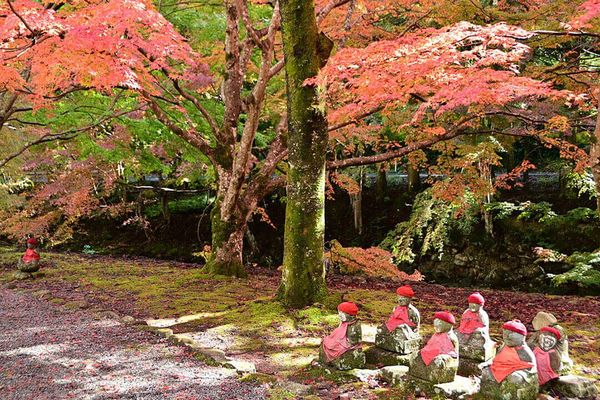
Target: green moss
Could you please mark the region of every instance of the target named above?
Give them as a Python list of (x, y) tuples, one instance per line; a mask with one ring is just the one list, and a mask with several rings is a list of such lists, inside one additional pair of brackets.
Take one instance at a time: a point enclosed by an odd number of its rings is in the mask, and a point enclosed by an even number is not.
[(275, 383), (277, 380), (276, 376), (260, 373), (254, 373), (250, 374), (245, 375), (241, 378), (238, 380), (241, 382), (257, 384), (271, 384)]

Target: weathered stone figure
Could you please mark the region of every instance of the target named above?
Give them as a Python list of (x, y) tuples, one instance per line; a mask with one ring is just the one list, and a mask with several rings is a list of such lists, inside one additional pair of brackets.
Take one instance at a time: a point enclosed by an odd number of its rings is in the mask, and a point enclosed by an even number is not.
[(415, 294), (411, 286), (405, 285), (396, 290), (398, 298), (398, 306), (394, 309), (387, 322), (378, 327), (376, 337), (376, 346), (386, 350), (401, 354), (409, 354), (418, 350), (421, 342), (421, 337), (419, 332), (420, 324), (420, 312), (410, 303)]
[(518, 319), (504, 323), (503, 328), (503, 344), (491, 363), (485, 366), (482, 371), (481, 387), (480, 396), (484, 399), (534, 400), (537, 396), (539, 387), (535, 356), (525, 341), (527, 333), (526, 327)]
[(561, 338), (561, 334), (559, 330), (553, 327), (546, 326), (546, 327), (541, 328), (540, 333), (538, 336), (538, 342), (533, 351), (535, 356), (538, 372), (538, 378), (540, 386), (544, 385), (560, 376), (561, 364), (561, 355), (556, 349), (558, 342)]
[(434, 328), (435, 332), (417, 356), (412, 360), (409, 371), (411, 376), (425, 380), (435, 384), (449, 382), (453, 382), (458, 369), (459, 343), (453, 329), (455, 322), (454, 316), (448, 312), (436, 312), (434, 319)]
[(364, 367), (365, 362), (365, 355), (361, 348), (362, 334), (361, 323), (357, 320), (358, 306), (351, 302), (343, 302), (338, 307), (338, 311), (341, 323), (332, 333), (324, 338), (321, 345), (319, 358), (322, 365), (331, 366), (339, 370), (347, 370)]
[(560, 332), (560, 338), (558, 341), (555, 349), (561, 356), (561, 372), (564, 373), (570, 371), (573, 366), (573, 362), (569, 356), (569, 345), (566, 330), (558, 324), (558, 320), (553, 314), (541, 311), (537, 313), (532, 322), (534, 332), (527, 338), (527, 342), (530, 347), (533, 348), (539, 343), (539, 337), (541, 334), (542, 328), (547, 327), (552, 327), (556, 329)]
[(459, 373), (466, 376), (471, 375), (479, 375), (481, 371), (478, 367), (480, 363), (491, 359), (495, 354), (495, 344), (489, 336), (489, 318), (487, 313), (483, 308), (485, 301), (484, 297), (477, 291), (468, 297), (468, 308), (462, 315), (460, 324), (457, 335), (460, 346), (460, 360)]
[(27, 248), (23, 256), (19, 261), (17, 265), (18, 271), (14, 276), (19, 279), (23, 279), (32, 277), (32, 273), (38, 271), (40, 267), (39, 264), (40, 256), (36, 250), (38, 243), (34, 237), (27, 239), (26, 244)]

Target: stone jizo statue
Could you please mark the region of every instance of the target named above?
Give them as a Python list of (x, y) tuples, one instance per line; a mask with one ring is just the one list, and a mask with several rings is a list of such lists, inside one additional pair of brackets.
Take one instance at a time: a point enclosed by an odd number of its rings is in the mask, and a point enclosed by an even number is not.
[(538, 344), (533, 350), (536, 360), (540, 387), (553, 380), (559, 378), (561, 369), (561, 355), (557, 350), (558, 343), (561, 338), (561, 332), (556, 328), (547, 326), (541, 328), (538, 338)]
[(459, 346), (458, 340), (453, 330), (453, 326), (455, 323), (455, 317), (449, 312), (436, 312), (434, 318), (434, 328), (435, 332), (411, 363), (409, 373), (411, 376), (435, 383), (440, 383), (453, 382), (458, 368)]
[(569, 346), (567, 333), (565, 329), (558, 324), (558, 320), (553, 314), (542, 311), (537, 313), (532, 322), (534, 331), (527, 339), (528, 344), (531, 348), (535, 348), (539, 342), (539, 337), (543, 328), (546, 327), (552, 327), (556, 329), (560, 332), (560, 337), (555, 348), (555, 350), (561, 355), (561, 373), (567, 372), (573, 368), (573, 362), (569, 355)]
[(329, 335), (323, 338), (320, 353), (320, 360), (321, 364), (331, 366), (340, 370), (347, 370), (364, 367), (365, 362), (365, 356), (362, 350), (361, 344), (362, 340), (362, 328), (357, 316), (359, 310), (357, 305), (351, 302), (343, 302), (338, 307), (338, 312), (340, 319), (340, 325)]
[(383, 349), (402, 354), (408, 354), (418, 350), (420, 345), (421, 337), (419, 333), (420, 325), (420, 313), (411, 303), (415, 294), (413, 290), (410, 286), (406, 285), (396, 289), (398, 305), (394, 309), (387, 322), (378, 327), (376, 337), (376, 345)]
[(38, 271), (40, 267), (39, 263), (40, 259), (40, 256), (36, 249), (38, 245), (38, 241), (34, 237), (27, 239), (26, 244), (27, 248), (23, 256), (19, 261), (17, 265), (18, 271), (15, 277), (22, 279), (32, 277), (32, 273)]
[(526, 343), (527, 329), (518, 319), (504, 323), (503, 328), (503, 344), (492, 361), (482, 369), (481, 394), (485, 399), (504, 399), (527, 400), (536, 398), (539, 390), (538, 379), (535, 356)]
[(484, 309), (485, 299), (479, 292), (475, 292), (468, 297), (468, 308), (462, 315), (457, 335), (460, 346), (460, 366), (459, 373), (466, 375), (480, 375), (479, 364), (492, 358), (495, 354), (495, 344), (489, 336), (489, 318), (487, 313)]

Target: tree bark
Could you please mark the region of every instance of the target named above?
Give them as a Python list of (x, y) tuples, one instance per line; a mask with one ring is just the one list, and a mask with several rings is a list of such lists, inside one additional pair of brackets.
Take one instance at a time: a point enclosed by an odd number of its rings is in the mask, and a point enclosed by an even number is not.
[(408, 185), (408, 190), (413, 193), (419, 190), (421, 186), (421, 182), (420, 177), (419, 170), (412, 165), (413, 164), (408, 163), (407, 165)]
[(375, 191), (376, 195), (376, 202), (381, 204), (384, 200), (387, 192), (387, 171), (384, 163), (379, 165), (377, 178), (376, 183)]
[(316, 87), (304, 84), (305, 80), (313, 77), (318, 73), (320, 63), (324, 60), (319, 55), (319, 33), (317, 27), (313, 0), (280, 0), (288, 98), (288, 157), (289, 163), (282, 280), (278, 297), (288, 306), (298, 308), (309, 305), (323, 298), (326, 293), (324, 258), (323, 250), (325, 217), (324, 212), (325, 165), (328, 135), (326, 116), (316, 106), (318, 102)]
[(597, 120), (594, 132), (594, 136), (595, 142), (592, 144), (590, 152), (591, 164), (591, 169), (595, 184), (596, 191), (597, 211), (600, 214), (600, 105), (599, 103), (598, 111)]
[(243, 264), (243, 242), (244, 236), (247, 226), (245, 219), (231, 218), (228, 221), (223, 219), (221, 214), (221, 201), (219, 198), (211, 212), (212, 247), (213, 251), (205, 267), (206, 273), (221, 275), (241, 277), (246, 277), (247, 273)]

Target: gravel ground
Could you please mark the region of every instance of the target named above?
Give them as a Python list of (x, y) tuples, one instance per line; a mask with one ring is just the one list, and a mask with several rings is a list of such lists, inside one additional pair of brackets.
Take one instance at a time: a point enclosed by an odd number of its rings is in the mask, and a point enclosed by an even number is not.
[(0, 289), (0, 396), (1, 400), (75, 399), (263, 399), (267, 396), (262, 388), (239, 383), (233, 370), (206, 366), (192, 357), (185, 348), (172, 345), (150, 333), (137, 330), (110, 319), (96, 320), (83, 310), (73, 311), (35, 298), (28, 294), (19, 293), (5, 289)]

